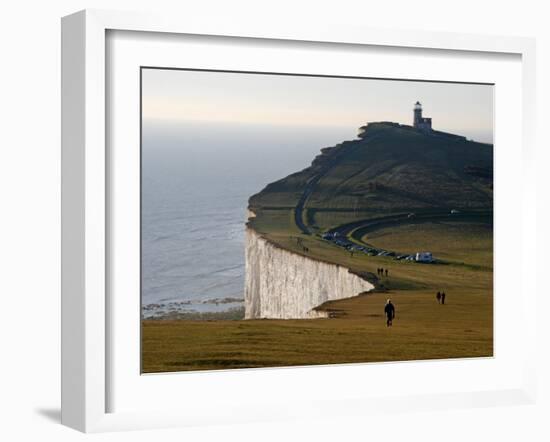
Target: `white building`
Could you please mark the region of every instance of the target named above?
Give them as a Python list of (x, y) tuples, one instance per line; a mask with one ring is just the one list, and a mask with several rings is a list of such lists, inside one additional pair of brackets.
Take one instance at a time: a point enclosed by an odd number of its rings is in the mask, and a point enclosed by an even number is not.
[(414, 107), (414, 111), (413, 126), (418, 129), (425, 132), (430, 132), (432, 129), (432, 118), (422, 117), (422, 107), (421, 102), (417, 101)]
[(431, 252), (418, 252), (417, 254), (416, 252), (415, 261), (417, 262), (430, 263), (434, 261), (433, 257)]

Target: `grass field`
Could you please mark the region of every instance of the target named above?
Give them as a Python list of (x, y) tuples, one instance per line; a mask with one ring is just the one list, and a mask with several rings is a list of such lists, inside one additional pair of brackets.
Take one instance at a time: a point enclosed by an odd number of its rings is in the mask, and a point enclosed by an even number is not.
[[(492, 177), (493, 147), (442, 133), (424, 134), (409, 127), (385, 123), (369, 123), (365, 137), (324, 149), (309, 167), (270, 184), (249, 199), (249, 207), (257, 215), (248, 222), (249, 227), (277, 246), (313, 259), (341, 265), (368, 279), (381, 267), (389, 270), (389, 275), (376, 282), (377, 290), (366, 295), (328, 303), (320, 307), (330, 312), (330, 319), (287, 320), (143, 321), (143, 372), (154, 372), (364, 362), (491, 356), (493, 352), (493, 251), (491, 218), (478, 216), (483, 211), (491, 213), (493, 205)], [(423, 264), (349, 251), (333, 242), (321, 239), (320, 234), (338, 226), (400, 214), (408, 222), (394, 225), (368, 224), (344, 234), (382, 249), (411, 254), (420, 251), (431, 251), (438, 260), (438, 264)], [(398, 315), (392, 328), (386, 328), (383, 310), (387, 297), (392, 297)], [(434, 212), (450, 213), (452, 208), (468, 213), (469, 218), (435, 219)], [(436, 291), (446, 291), (446, 305), (439, 305), (435, 297)], [(411, 212), (416, 215), (408, 221)]]
[[(298, 320), (199, 321), (143, 321), (143, 372), (155, 372), (367, 362), (491, 356), (493, 352), (492, 226), (480, 223), (439, 222), (420, 225), (408, 225), (369, 233), (368, 241), (377, 246), (405, 251), (423, 249), (428, 245), (435, 255), (445, 260), (446, 264), (419, 264), (357, 254), (353, 256), (339, 247), (311, 236), (303, 236), (314, 258), (343, 264), (355, 270), (375, 272), (378, 267), (389, 268), (389, 276), (381, 280), (384, 290), (344, 300), (326, 303), (321, 308), (332, 312), (332, 319)], [(295, 238), (299, 233), (289, 229), (292, 211), (282, 210), (257, 222), (256, 229), (268, 232), (272, 240), (300, 254)], [(383, 312), (385, 301), (390, 296), (396, 307), (396, 317), (393, 328), (386, 328)], [(445, 305), (438, 305), (434, 294), (439, 290), (445, 290), (447, 297)]]

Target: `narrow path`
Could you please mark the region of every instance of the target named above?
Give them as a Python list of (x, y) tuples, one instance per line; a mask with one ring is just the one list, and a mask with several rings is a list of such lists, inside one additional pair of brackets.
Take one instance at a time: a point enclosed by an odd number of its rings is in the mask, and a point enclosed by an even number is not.
[(390, 252), (378, 248), (364, 241), (363, 238), (366, 233), (388, 227), (422, 222), (447, 221), (471, 221), (492, 220), (493, 216), (493, 211), (460, 212), (452, 215), (449, 209), (440, 211), (416, 214), (400, 214), (368, 219), (359, 220), (351, 223), (342, 224), (327, 231), (323, 237), (324, 239), (344, 248), (351, 248), (355, 247), (359, 244), (366, 246), (369, 252)]
[(493, 211), (479, 211), (471, 212), (463, 211), (452, 215), (449, 210), (441, 210), (443, 211), (415, 214), (400, 214), (360, 220), (350, 223), (343, 224), (329, 230), (327, 233), (335, 234), (336, 233), (340, 236), (348, 236), (352, 231), (361, 229), (362, 230), (368, 229), (373, 230), (397, 224), (408, 224), (412, 223), (436, 221), (446, 220), (461, 221), (483, 218), (492, 217)]
[(354, 146), (339, 155), (337, 153), (334, 159), (330, 163), (323, 167), (322, 167), (320, 171), (309, 179), (299, 200), (294, 210), (294, 219), (297, 226), (304, 234), (311, 235), (312, 233), (303, 220), (303, 212), (308, 199), (314, 191), (316, 186), (321, 179), (328, 174), (333, 167), (340, 161), (352, 152), (356, 148), (362, 148), (370, 141), (374, 140), (378, 136), (367, 136), (360, 141), (357, 141), (358, 145)]

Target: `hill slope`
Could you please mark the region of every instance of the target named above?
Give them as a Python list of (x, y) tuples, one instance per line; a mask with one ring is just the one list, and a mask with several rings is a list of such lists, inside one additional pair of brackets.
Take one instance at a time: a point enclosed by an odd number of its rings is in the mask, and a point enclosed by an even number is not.
[(360, 139), (346, 142), (323, 150), (310, 167), (270, 184), (263, 190), (250, 198), (249, 205), (252, 210), (258, 209), (292, 207), (300, 204), (300, 198), (307, 209), (396, 211), (436, 208), (475, 209), (492, 210), (493, 197), (492, 184), (493, 162), (493, 149), (491, 145), (469, 141), (462, 137), (436, 132), (425, 134), (410, 127), (389, 123), (369, 123)]

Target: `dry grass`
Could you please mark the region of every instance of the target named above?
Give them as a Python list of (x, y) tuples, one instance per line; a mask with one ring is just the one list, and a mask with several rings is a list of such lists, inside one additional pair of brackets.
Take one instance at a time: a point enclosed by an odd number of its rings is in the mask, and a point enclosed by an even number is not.
[[(306, 320), (198, 321), (143, 321), (143, 372), (154, 372), (368, 362), (492, 356), (493, 347), (492, 232), (491, 227), (474, 224), (437, 223), (422, 229), (402, 228), (380, 233), (368, 239), (377, 245), (402, 250), (421, 248), (428, 240), (433, 251), (444, 256), (451, 264), (428, 265), (400, 262), (386, 258), (351, 255), (325, 242), (309, 239), (311, 252), (317, 259), (341, 260), (352, 268), (373, 271), (378, 267), (389, 267), (389, 276), (382, 281), (389, 290), (325, 304), (322, 308), (331, 311), (335, 317), (330, 319)], [(393, 328), (386, 328), (383, 307), (387, 297), (392, 297), (397, 313)], [(288, 248), (296, 247), (286, 231), (277, 238)], [(447, 292), (446, 305), (439, 305), (434, 297), (438, 289)]]
[[(403, 292), (396, 293), (378, 293), (332, 303), (326, 308), (334, 308), (339, 317), (333, 319), (295, 320), (214, 321), (210, 322), (186, 321), (143, 321), (143, 367), (145, 372), (154, 372), (259, 367), (411, 360), (491, 356), (493, 352), (492, 337), (492, 297), (478, 293), (449, 293), (447, 305), (439, 305), (431, 292)], [(387, 296), (391, 297), (398, 309), (393, 328), (386, 328), (383, 312), (384, 302)]]

